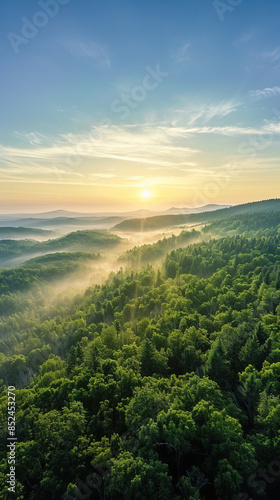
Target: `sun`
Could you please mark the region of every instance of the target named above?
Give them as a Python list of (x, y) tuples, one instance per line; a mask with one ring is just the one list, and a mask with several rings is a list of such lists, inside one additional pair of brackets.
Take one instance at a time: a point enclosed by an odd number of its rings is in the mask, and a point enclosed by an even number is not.
[(141, 196), (142, 198), (147, 199), (151, 198), (152, 194), (150, 191), (151, 190), (145, 189), (146, 190), (142, 191)]

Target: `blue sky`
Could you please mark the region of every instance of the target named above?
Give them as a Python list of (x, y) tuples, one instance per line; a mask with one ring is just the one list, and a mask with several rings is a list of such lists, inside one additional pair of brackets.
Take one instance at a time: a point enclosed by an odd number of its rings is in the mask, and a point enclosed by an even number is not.
[[(30, 1), (10, 0), (2, 9), (0, 20), (1, 42), (0, 46), (1, 68), (0, 94), (2, 115), (0, 126), (0, 174), (2, 189), (0, 208), (4, 211), (15, 211), (22, 208), (98, 208), (167, 207), (171, 205), (199, 205), (209, 202), (236, 203), (278, 196), (279, 175), (280, 95), (280, 41), (279, 36), (280, 4), (272, 0), (228, 0), (222, 2), (203, 0), (165, 1), (101, 1), (79, 0)], [(143, 199), (142, 193), (148, 191), (151, 199)]]

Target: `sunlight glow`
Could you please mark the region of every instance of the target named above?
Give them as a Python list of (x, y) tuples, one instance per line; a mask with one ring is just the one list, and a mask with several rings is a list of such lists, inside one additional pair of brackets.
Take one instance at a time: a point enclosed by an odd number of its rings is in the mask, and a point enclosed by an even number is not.
[(148, 189), (145, 189), (141, 194), (142, 198), (147, 199), (151, 198), (152, 194)]

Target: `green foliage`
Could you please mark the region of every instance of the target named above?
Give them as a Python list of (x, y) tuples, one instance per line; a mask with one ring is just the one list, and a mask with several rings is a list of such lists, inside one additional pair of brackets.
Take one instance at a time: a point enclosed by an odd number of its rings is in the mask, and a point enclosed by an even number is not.
[(116, 458), (111, 461), (110, 475), (105, 483), (105, 492), (106, 498), (123, 499), (147, 500), (152, 497), (156, 499), (169, 500), (172, 494), (172, 488), (171, 479), (168, 475), (167, 467), (163, 465), (160, 461), (145, 460), (140, 457), (135, 457), (129, 452), (123, 452)]
[(137, 246), (132, 249), (125, 252), (125, 253), (117, 259), (121, 262), (126, 262), (135, 265), (141, 265), (157, 261), (165, 257), (167, 253), (174, 249), (187, 246), (188, 244), (193, 243), (200, 240), (201, 233), (193, 229), (192, 231), (183, 231), (177, 236), (172, 235), (171, 237), (162, 239), (157, 242), (153, 244), (146, 244), (141, 246)]
[(223, 236), (227, 235), (231, 236), (238, 235), (244, 235), (248, 237), (273, 236), (279, 234), (280, 224), (280, 212), (279, 211), (266, 211), (258, 213), (241, 214), (225, 218), (211, 223), (203, 228), (202, 233), (209, 234), (216, 236)]
[[(4, 240), (0, 241), (0, 263), (1, 267), (13, 265), (17, 263), (16, 259), (20, 258), (21, 262), (35, 256), (40, 256), (60, 252), (91, 252), (89, 253), (111, 250), (119, 245), (123, 241), (120, 237), (105, 230), (80, 230), (68, 234), (62, 237), (42, 242), (38, 242), (33, 240)], [(66, 259), (70, 257), (65, 256)]]
[[(191, 245), (169, 252), (159, 272), (151, 266), (112, 273), (105, 283), (88, 289), (83, 295), (73, 297), (61, 296), (54, 302), (44, 266), (67, 267), (68, 255), (41, 257), (19, 268), (2, 271), (2, 294), (0, 298), (0, 338), (1, 342), (0, 377), (4, 382), (0, 388), (0, 460), (4, 471), (7, 467), (6, 430), (7, 385), (17, 385), (17, 466), (18, 498), (35, 500), (88, 497), (106, 500), (137, 499), (233, 499), (242, 494), (256, 499), (263, 481), (262, 499), (278, 499), (279, 475), (270, 473), (269, 480), (257, 479), (261, 470), (272, 470), (280, 454), (280, 336), (280, 234), (274, 235), (249, 238), (240, 235)], [(1, 498), (8, 494), (1, 467)]]

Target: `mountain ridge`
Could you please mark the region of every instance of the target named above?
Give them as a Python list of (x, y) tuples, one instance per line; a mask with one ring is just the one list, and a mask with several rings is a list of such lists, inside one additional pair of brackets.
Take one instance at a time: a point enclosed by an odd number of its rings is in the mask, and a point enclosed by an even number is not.
[(251, 202), (213, 211), (207, 212), (188, 214), (182, 214), (174, 215), (170, 214), (161, 216), (139, 219), (132, 219), (124, 221), (111, 228), (116, 231), (132, 231), (141, 232), (157, 230), (170, 227), (194, 223), (194, 224), (210, 222), (241, 213), (268, 210), (272, 211), (276, 210), (280, 210), (280, 201), (279, 197), (274, 199)]

